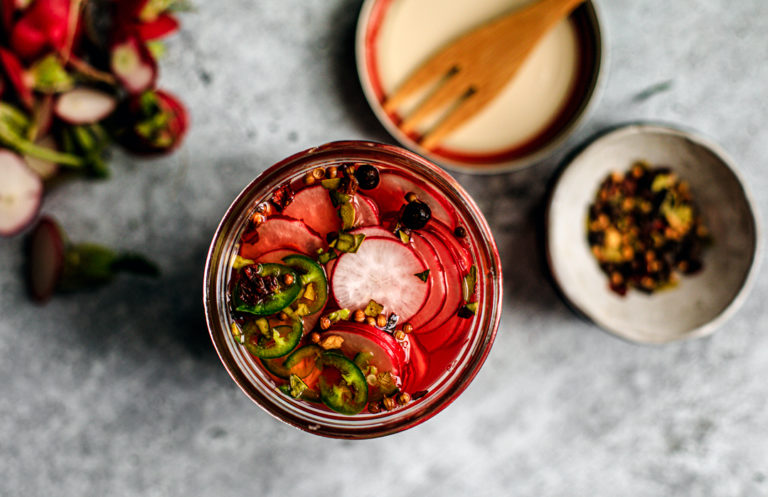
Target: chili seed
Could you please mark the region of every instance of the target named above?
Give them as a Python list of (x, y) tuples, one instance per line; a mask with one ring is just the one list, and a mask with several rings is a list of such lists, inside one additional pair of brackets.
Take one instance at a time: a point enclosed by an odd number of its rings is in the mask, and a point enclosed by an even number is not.
[(321, 329), (325, 330), (329, 329), (331, 325), (331, 321), (330, 320), (327, 316), (323, 316), (320, 320), (320, 323)]

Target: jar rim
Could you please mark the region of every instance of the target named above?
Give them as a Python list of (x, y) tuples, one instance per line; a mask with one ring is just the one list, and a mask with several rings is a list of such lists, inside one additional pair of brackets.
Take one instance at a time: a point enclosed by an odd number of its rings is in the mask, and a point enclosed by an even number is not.
[[(263, 171), (241, 191), (224, 214), (211, 243), (204, 270), (203, 299), (208, 330), (217, 353), (229, 374), (244, 393), (273, 417), (305, 431), (328, 437), (354, 439), (379, 437), (411, 428), (427, 420), (449, 405), (471, 382), (484, 362), (494, 341), (500, 320), (503, 289), (501, 265), (498, 250), (486, 220), (468, 193), (447, 173), (419, 155), (399, 147), (375, 142), (351, 140), (332, 142), (296, 153)], [(475, 247), (473, 255), (483, 276), (483, 302), (474, 321), (469, 340), (460, 353), (457, 365), (436, 381), (437, 387), (423, 398), (395, 411), (375, 415), (363, 414), (352, 416), (338, 415), (289, 398), (258, 379), (247, 357), (237, 354), (227, 321), (226, 285), (230, 258), (243, 224), (257, 204), (288, 178), (324, 163), (348, 162), (369, 160), (405, 170), (431, 185), (444, 195), (467, 221), (467, 230)]]

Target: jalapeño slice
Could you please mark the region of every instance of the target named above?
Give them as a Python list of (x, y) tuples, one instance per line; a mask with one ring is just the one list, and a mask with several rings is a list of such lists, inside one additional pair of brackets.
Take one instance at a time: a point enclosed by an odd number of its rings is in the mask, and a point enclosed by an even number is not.
[[(246, 302), (243, 297), (246, 292), (246, 285), (251, 284), (246, 280), (241, 281), (235, 289), (235, 310), (260, 316), (266, 316), (279, 312), (293, 303), (299, 297), (302, 287), (298, 274), (290, 267), (279, 264), (268, 263), (259, 265), (256, 273), (258, 278), (274, 278), (277, 283), (277, 291), (267, 295), (256, 302)], [(291, 283), (285, 284), (287, 274)]]
[[(297, 272), (300, 276), (301, 284), (305, 289), (303, 296), (301, 301), (307, 304), (307, 315), (316, 313), (324, 308), (328, 295), (328, 283), (324, 268), (315, 261), (307, 256), (295, 254), (283, 258), (283, 262), (289, 267)], [(312, 286), (312, 290), (308, 291), (305, 287)]]
[(277, 357), (279, 358), (267, 359), (260, 359), (260, 361), (269, 372), (274, 375), (280, 378), (288, 379), (291, 373), (289, 369), (285, 367), (284, 362), (286, 359), (283, 357)]
[(368, 398), (368, 390), (365, 377), (358, 367), (351, 361), (340, 355), (323, 353), (318, 360), (318, 364), (322, 369), (319, 380), (320, 398), (325, 405), (334, 411), (342, 414), (351, 415), (359, 413), (365, 408)]
[(281, 325), (269, 328), (266, 334), (261, 332), (254, 323), (250, 322), (246, 323), (243, 327), (246, 334), (245, 345), (249, 352), (253, 355), (261, 359), (272, 359), (284, 356), (291, 352), (298, 344), (302, 336), (303, 330), (303, 325), (301, 320), (296, 320), (290, 325)]

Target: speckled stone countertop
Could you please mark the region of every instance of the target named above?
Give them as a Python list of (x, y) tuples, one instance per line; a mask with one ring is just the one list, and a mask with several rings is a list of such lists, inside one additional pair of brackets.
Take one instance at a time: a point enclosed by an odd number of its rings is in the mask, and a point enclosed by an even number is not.
[(391, 142), (366, 105), (357, 81), (353, 49), (354, 29), (361, 2), (354, 0), (229, 0), (225, 2), (195, 1), (198, 11), (183, 16), (183, 31), (171, 41), (162, 69), (162, 85), (183, 96), (194, 122), (183, 149), (171, 157), (147, 162), (116, 154), (111, 181), (73, 181), (47, 194), (44, 211), (56, 215), (73, 238), (149, 252), (164, 268), (159, 282), (125, 278), (98, 292), (57, 298), (41, 309), (27, 302), (19, 275), (22, 240), (0, 241), (0, 496), (299, 496), (312, 495), (501, 496), (768, 496), (768, 268), (764, 263), (752, 293), (739, 313), (710, 338), (659, 347), (638, 346), (616, 339), (577, 317), (561, 302), (544, 275), (538, 221), (547, 181), (565, 152), (604, 127), (638, 119), (660, 120), (693, 128), (715, 139), (733, 156), (754, 193), (761, 213), (768, 213), (768, 72), (767, 3), (763, 0), (601, 1), (611, 60), (603, 94), (589, 120), (558, 155), (530, 170), (488, 178), (459, 175), (458, 180), (477, 198), (497, 237), (505, 272), (504, 316), (495, 346), (475, 381), (454, 404), (425, 424), (404, 433), (373, 441), (353, 442), (316, 438), (275, 421), (238, 390), (218, 361), (207, 336), (201, 304), (202, 266), (211, 235), (229, 202), (260, 170), (295, 151), (336, 139), (363, 138)]

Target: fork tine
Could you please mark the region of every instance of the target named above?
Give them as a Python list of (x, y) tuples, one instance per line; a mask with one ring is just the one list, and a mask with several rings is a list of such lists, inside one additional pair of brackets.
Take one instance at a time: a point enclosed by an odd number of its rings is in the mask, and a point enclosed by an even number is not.
[(470, 90), (469, 83), (462, 77), (461, 72), (449, 77), (449, 78), (437, 88), (433, 94), (429, 95), (425, 101), (421, 103), (412, 113), (405, 117), (399, 127), (406, 133), (413, 131), (418, 124), (422, 122), (434, 112), (457, 100)]
[(479, 91), (468, 96), (464, 99), (441, 121), (432, 129), (423, 135), (420, 140), (420, 144), (425, 148), (429, 150), (434, 148), (448, 135), (467, 121), (484, 108), (487, 103), (495, 97), (498, 93), (497, 91)]
[(455, 64), (452, 51), (449, 46), (449, 50), (444, 50), (431, 58), (414, 72), (408, 78), (393, 94), (387, 97), (383, 104), (384, 110), (389, 113), (392, 112), (410, 96), (426, 85), (432, 83), (448, 74)]

